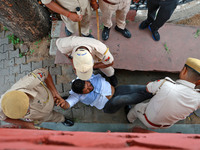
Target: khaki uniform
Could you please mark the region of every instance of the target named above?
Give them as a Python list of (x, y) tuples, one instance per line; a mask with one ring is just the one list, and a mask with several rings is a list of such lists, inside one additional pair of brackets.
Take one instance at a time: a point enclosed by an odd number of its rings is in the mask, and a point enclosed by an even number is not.
[[(82, 34), (87, 35), (89, 34), (90, 21), (91, 17), (91, 10), (90, 1), (88, 0), (57, 0), (58, 5), (59, 4), (66, 9), (71, 12), (76, 12), (76, 8), (79, 7), (80, 7), (81, 11), (81, 13), (83, 16), (83, 18), (81, 22), (81, 30)], [(73, 33), (78, 32), (78, 23), (72, 21), (65, 16), (61, 15), (61, 18), (65, 24), (68, 30)], [(51, 2), (53, 0), (42, 0), (43, 5), (44, 4), (47, 4)]]
[(102, 14), (102, 19), (104, 26), (108, 27), (108, 28), (112, 27), (112, 16), (116, 11), (116, 23), (119, 28), (124, 29), (126, 25), (126, 16), (128, 12), (130, 9), (131, 0), (106, 0), (112, 3), (114, 3), (114, 5), (112, 5), (108, 3), (103, 0), (99, 0), (99, 6), (101, 10)]
[[(148, 103), (140, 103), (130, 110), (127, 116), (127, 117), (130, 122), (134, 122), (137, 117), (144, 125), (145, 125), (149, 128), (168, 128), (177, 122), (177, 121), (185, 119), (188, 116), (194, 111), (200, 108), (200, 94), (197, 89), (193, 89), (195, 88), (195, 84), (192, 83), (185, 80), (180, 80), (182, 79), (177, 80), (176, 82), (167, 77), (166, 76), (165, 80), (160, 80), (153, 82), (148, 83), (147, 86), (147, 90), (154, 95)], [(156, 126), (151, 124), (156, 124)], [(144, 115), (145, 113), (146, 117)]]
[[(64, 122), (65, 119), (63, 115), (53, 110), (54, 104), (54, 100), (52, 95), (50, 91), (46, 86), (41, 84), (41, 80), (42, 82), (47, 78), (48, 74), (48, 71), (42, 68), (41, 68), (34, 71), (33, 70), (34, 76), (30, 73), (24, 77), (22, 78), (11, 87), (7, 92), (10, 91), (16, 90), (21, 91), (31, 96), (30, 101), (29, 99), (30, 107), (30, 113), (26, 114), (26, 116), (21, 120), (30, 121), (34, 121), (35, 125), (44, 122)], [(4, 120), (7, 118), (6, 117), (1, 108), (0, 109), (0, 120)], [(2, 97), (5, 95), (2, 95), (0, 101), (1, 104)]]
[[(56, 41), (56, 45), (57, 45), (59, 51), (64, 54), (71, 55), (75, 52), (78, 47), (83, 46), (87, 48), (89, 48), (88, 49), (92, 55), (95, 63), (101, 62), (105, 64), (111, 64), (114, 60), (113, 56), (112, 55), (106, 45), (102, 43), (102, 42), (92, 38), (83, 37), (73, 36), (69, 36), (71, 37), (60, 38)], [(107, 77), (113, 76), (114, 74), (114, 68), (110, 66), (106, 68), (100, 69)]]

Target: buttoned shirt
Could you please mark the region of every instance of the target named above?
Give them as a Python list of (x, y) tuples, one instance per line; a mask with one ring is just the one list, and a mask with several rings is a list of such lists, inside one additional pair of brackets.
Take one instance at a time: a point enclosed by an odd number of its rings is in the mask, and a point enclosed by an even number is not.
[[(67, 9), (68, 11), (72, 12), (76, 12), (76, 8), (79, 7), (81, 8), (81, 12), (85, 10), (90, 3), (89, 4), (89, 0), (57, 0), (58, 4), (59, 4), (63, 7)], [(42, 0), (42, 3), (45, 4), (49, 4), (52, 0)]]
[[(105, 78), (104, 78), (99, 74), (97, 75), (92, 75), (92, 77), (88, 80), (90, 81), (94, 78), (98, 78), (102, 81), (100, 81), (101, 85), (93, 85), (96, 95), (97, 95), (95, 100), (90, 104), (90, 106), (94, 106), (98, 109), (103, 109), (105, 105), (108, 101), (109, 100), (105, 97), (111, 95), (112, 95), (111, 87), (110, 83), (105, 80)], [(84, 100), (84, 101), (88, 99), (84, 99), (90, 94), (78, 94), (72, 91), (72, 90), (68, 93), (70, 93), (70, 96), (65, 100), (69, 103), (70, 107), (70, 108), (80, 101), (80, 102)], [(95, 86), (96, 88), (97, 86), (101, 86), (101, 89), (97, 90), (95, 90)]]
[(60, 38), (56, 41), (56, 45), (57, 45), (59, 51), (64, 54), (71, 55), (76, 51), (78, 47), (83, 46), (87, 48), (90, 52), (93, 57), (95, 63), (96, 62), (101, 62), (105, 64), (111, 64), (114, 60), (113, 56), (112, 55), (106, 45), (104, 44), (100, 41), (92, 38), (83, 37), (73, 36), (69, 36), (71, 37)]
[[(53, 119), (51, 118), (54, 118), (56, 123), (58, 121), (64, 121), (64, 118), (62, 114), (54, 113), (52, 113), (54, 105), (54, 100), (52, 95), (50, 91), (44, 84), (42, 86), (41, 82), (43, 83), (45, 79), (46, 79), (48, 75), (48, 71), (46, 69), (40, 68), (41, 69), (37, 69), (22, 78), (11, 87), (6, 93), (9, 91), (13, 91), (16, 90), (21, 91), (29, 95), (30, 95), (29, 103), (30, 107), (30, 112), (26, 114), (26, 116), (22, 119), (24, 120), (37, 121), (35, 122), (40, 123), (50, 119), (52, 121)], [(0, 107), (0, 120), (4, 120), (7, 118)], [(2, 95), (0, 101), (1, 104), (1, 101), (4, 95)], [(55, 118), (57, 118), (57, 121), (56, 120)]]
[(147, 117), (152, 123), (160, 125), (172, 125), (178, 121), (184, 119), (188, 116), (194, 111), (198, 109), (200, 106), (200, 93), (195, 89), (195, 84), (192, 83), (185, 80), (180, 80), (180, 79), (175, 82), (169, 78), (165, 78), (165, 80), (160, 80), (147, 84), (147, 90), (151, 93), (155, 94), (146, 106), (145, 113)]

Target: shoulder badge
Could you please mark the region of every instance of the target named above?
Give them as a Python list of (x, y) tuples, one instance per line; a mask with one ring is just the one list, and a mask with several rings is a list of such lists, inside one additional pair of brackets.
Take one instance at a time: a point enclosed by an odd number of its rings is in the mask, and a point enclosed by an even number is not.
[(105, 59), (105, 61), (109, 61), (110, 59), (109, 55), (107, 59)]
[(42, 78), (43, 77), (43, 73), (38, 73), (39, 77)]

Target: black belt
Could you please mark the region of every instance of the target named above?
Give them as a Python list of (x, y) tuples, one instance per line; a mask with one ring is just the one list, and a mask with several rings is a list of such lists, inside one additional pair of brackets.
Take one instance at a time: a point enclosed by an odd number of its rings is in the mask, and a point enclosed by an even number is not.
[(157, 128), (164, 127), (169, 127), (171, 125), (158, 125), (153, 123), (149, 121), (146, 115), (147, 114), (143, 114), (147, 122), (151, 125), (155, 127), (159, 127)]
[(102, 0), (105, 2), (112, 5), (116, 5), (118, 3), (114, 3), (107, 1), (109, 0)]

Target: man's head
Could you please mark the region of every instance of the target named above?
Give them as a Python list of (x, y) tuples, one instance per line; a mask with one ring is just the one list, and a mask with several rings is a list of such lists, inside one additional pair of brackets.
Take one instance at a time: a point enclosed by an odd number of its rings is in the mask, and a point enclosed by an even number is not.
[(91, 90), (92, 92), (94, 88), (90, 81), (85, 81), (78, 79), (76, 79), (72, 84), (72, 86), (71, 87), (74, 92), (78, 94), (86, 94), (91, 92)]
[(28, 110), (29, 106), (29, 98), (24, 92), (18, 91), (12, 91), (8, 92), (3, 96), (1, 104), (1, 107), (3, 111), (6, 116), (12, 119), (18, 119), (23, 118), (26, 114)]
[(76, 73), (78, 77), (82, 80), (88, 80), (91, 76), (93, 72), (93, 67), (94, 63), (93, 58), (89, 51), (85, 49), (78, 49), (77, 51), (73, 53), (73, 63), (75, 70), (76, 68)]
[(179, 76), (181, 80), (182, 79), (183, 79), (191, 82), (197, 84), (195, 85), (199, 85), (200, 83), (200, 60), (195, 58), (188, 58), (185, 64), (185, 65), (182, 70)]

